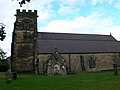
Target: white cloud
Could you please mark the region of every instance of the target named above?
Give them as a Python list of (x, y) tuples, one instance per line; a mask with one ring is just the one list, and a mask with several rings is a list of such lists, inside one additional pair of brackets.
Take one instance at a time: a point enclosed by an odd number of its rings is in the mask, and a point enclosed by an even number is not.
[(120, 41), (120, 33), (119, 35), (120, 31), (120, 26), (114, 26), (107, 28), (109, 32), (110, 31), (113, 36), (118, 40)]
[[(48, 1), (44, 0), (31, 0), (31, 2), (29, 3), (27, 3), (21, 7), (20, 6), (17, 0), (11, 1), (13, 0), (0, 0), (0, 7), (1, 5), (0, 10), (0, 23), (4, 23), (6, 25), (5, 30), (6, 34), (7, 32), (6, 37), (4, 41), (0, 41), (0, 47), (6, 52), (8, 52), (8, 56), (10, 55), (11, 51), (11, 50), (12, 34), (14, 26), (15, 19), (16, 19), (14, 15), (15, 13), (16, 15), (16, 9), (25, 9), (38, 10), (38, 14), (39, 16), (38, 20), (45, 20), (51, 17), (52, 15), (49, 13), (53, 13), (50, 9), (50, 4), (46, 9), (45, 5), (46, 5), (53, 1), (54, 0), (46, 0)], [(42, 10), (43, 8), (44, 10), (44, 11)]]
[(108, 4), (110, 4), (110, 6), (113, 2), (113, 0), (108, 0)]
[[(1, 47), (7, 52), (9, 56), (11, 51), (12, 33), (13, 29), (15, 20), (15, 18), (14, 14), (16, 13), (16, 9), (25, 9), (38, 10), (38, 22), (41, 22), (38, 24), (49, 22), (46, 26), (39, 27), (38, 31), (46, 31), (50, 32), (50, 31), (54, 32), (58, 32), (75, 33), (92, 33), (105, 34), (109, 34), (111, 31), (114, 37), (120, 40), (118, 32), (119, 34), (120, 32), (120, 27), (118, 26), (113, 25), (114, 21), (112, 18), (103, 18), (101, 14), (96, 12), (89, 15), (85, 16), (87, 17), (81, 16), (76, 17), (71, 20), (52, 20), (50, 23), (49, 20), (50, 18), (54, 18), (58, 13), (61, 15), (67, 15), (78, 12), (77, 10), (79, 9), (78, 6), (83, 5), (85, 5), (87, 2), (87, 0), (31, 0), (31, 2), (30, 3), (26, 3), (22, 8), (20, 8), (18, 3), (17, 0), (11, 1), (13, 0), (0, 0), (0, 23), (2, 23), (6, 24), (6, 28), (5, 28), (7, 35), (7, 36), (4, 41), (0, 41), (0, 47)], [(113, 2), (113, 0), (91, 0), (94, 6), (96, 3), (100, 3), (107, 2), (110, 4), (114, 3)], [(53, 7), (51, 2), (54, 2), (52, 1), (58, 2), (61, 7), (58, 9), (57, 10), (59, 11), (54, 11), (52, 7)], [(118, 3), (116, 3), (115, 6), (116, 8), (120, 9), (120, 2)]]
[(51, 14), (47, 12), (41, 11), (39, 11), (38, 14), (39, 18), (38, 16), (38, 20), (41, 20), (39, 21), (44, 20), (51, 18)]
[(85, 5), (87, 0), (60, 0), (61, 4), (61, 5), (65, 6), (76, 7), (77, 5), (81, 6), (79, 5)]
[(114, 6), (115, 8), (120, 9), (120, 1), (118, 2), (116, 2)]
[(47, 6), (52, 2), (56, 0), (31, 0), (28, 6), (29, 9), (35, 9), (39, 10), (37, 9), (41, 10), (45, 8), (47, 7), (43, 7), (46, 5)]
[(96, 5), (98, 3), (102, 4), (105, 3), (112, 4), (113, 2), (113, 0), (92, 0), (92, 5)]
[(61, 15), (65, 15), (73, 13), (75, 13), (75, 9), (72, 8), (67, 6), (61, 6), (61, 7), (58, 11), (59, 14)]
[(104, 4), (102, 3), (107, 3), (111, 5), (112, 3), (113, 5), (113, 0), (91, 0), (92, 4), (92, 5), (96, 5), (97, 3)]
[(96, 5), (98, 3), (102, 1), (103, 0), (92, 0), (92, 5)]
[[(12, 2), (11, 0), (0, 0), (0, 7), (1, 5), (0, 10), (0, 23), (4, 23), (6, 25), (5, 29), (6, 35), (6, 37), (4, 41), (0, 41), (0, 47), (6, 52), (8, 52), (8, 57), (10, 55), (11, 49), (12, 34), (14, 22), (15, 20), (15, 15), (14, 17), (15, 11), (15, 10), (18, 6), (16, 5), (20, 5), (16, 2)], [(14, 7), (12, 7), (13, 4)]]
[(118, 32), (119, 34), (120, 32), (120, 26), (117, 26), (113, 25), (114, 20), (112, 19), (114, 18), (104, 18), (100, 16), (102, 15), (97, 16), (97, 14), (95, 15), (96, 14), (92, 14), (92, 15), (85, 17), (82, 16), (74, 18), (73, 20), (54, 20), (49, 23), (46, 27), (44, 25), (45, 32), (57, 32), (72, 33), (82, 33), (87, 34), (85, 33), (98, 34), (108, 34), (106, 35), (110, 34), (110, 31), (114, 37), (115, 36), (116, 39), (120, 40)]

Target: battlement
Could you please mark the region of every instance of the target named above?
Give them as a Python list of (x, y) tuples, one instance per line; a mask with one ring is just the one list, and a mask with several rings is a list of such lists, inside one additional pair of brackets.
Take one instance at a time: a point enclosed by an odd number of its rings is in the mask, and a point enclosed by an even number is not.
[(21, 9), (17, 9), (16, 11), (16, 15), (15, 16), (17, 15), (28, 14), (36, 15), (37, 17), (37, 10), (34, 10), (32, 13), (32, 10), (28, 10), (28, 11), (24, 9), (21, 11), (19, 10)]

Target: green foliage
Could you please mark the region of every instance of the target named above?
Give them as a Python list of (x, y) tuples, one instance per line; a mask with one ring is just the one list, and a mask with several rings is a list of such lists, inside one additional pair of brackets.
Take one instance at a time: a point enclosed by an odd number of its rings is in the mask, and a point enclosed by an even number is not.
[(4, 61), (0, 61), (0, 72), (6, 72), (10, 67), (9, 62), (6, 60), (2, 60)]
[(113, 72), (106, 72), (102, 73), (96, 72), (98, 73), (81, 73), (73, 75), (59, 76), (44, 76), (29, 74), (20, 74), (18, 75), (18, 79), (13, 81), (12, 82), (12, 83), (8, 85), (8, 83), (7, 85), (5, 79), (2, 78), (4, 77), (0, 77), (0, 86), (1, 84), (0, 90), (120, 90), (120, 75), (116, 76), (114, 76)]
[(6, 57), (6, 52), (4, 52), (0, 47), (0, 60), (2, 60), (6, 59), (7, 55)]
[(29, 0), (21, 0), (21, 2), (19, 2), (21, 8), (23, 4), (26, 4), (26, 1), (29, 2), (31, 1)]
[(3, 41), (5, 39), (6, 35), (4, 34), (6, 34), (4, 29), (5, 27), (6, 26), (2, 23), (0, 23), (0, 40)]
[(6, 57), (6, 52), (4, 52), (0, 47), (0, 72), (4, 72), (9, 69), (7, 68), (10, 68), (9, 62), (6, 60), (7, 55)]

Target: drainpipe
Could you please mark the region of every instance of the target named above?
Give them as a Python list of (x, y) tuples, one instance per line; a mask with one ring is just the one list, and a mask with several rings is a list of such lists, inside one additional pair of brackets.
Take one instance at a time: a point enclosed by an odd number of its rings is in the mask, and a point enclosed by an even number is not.
[(69, 56), (69, 72), (71, 72), (71, 64), (70, 53)]

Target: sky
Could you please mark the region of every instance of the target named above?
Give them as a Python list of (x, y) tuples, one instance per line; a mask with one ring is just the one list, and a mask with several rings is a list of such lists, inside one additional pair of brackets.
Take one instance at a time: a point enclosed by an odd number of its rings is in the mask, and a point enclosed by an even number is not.
[(27, 3), (22, 6), (24, 7), (20, 7), (18, 2), (22, 0), (0, 0), (0, 23), (4, 23), (6, 25), (5, 29), (6, 35), (6, 37), (4, 41), (0, 41), (0, 46), (7, 54), (9, 57), (11, 54), (11, 50), (12, 34), (14, 27), (14, 23), (16, 19), (16, 17), (14, 16), (16, 13), (16, 9), (20, 9), (22, 12), (22, 9), (31, 10), (36, 10), (38, 11), (38, 15), (37, 26), (39, 32), (50, 32), (69, 33), (89, 34), (97, 34), (110, 35), (110, 33), (118, 40), (120, 40), (120, 0), (31, 0), (30, 3)]

